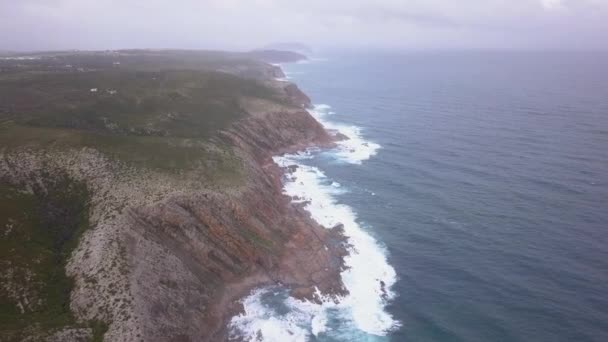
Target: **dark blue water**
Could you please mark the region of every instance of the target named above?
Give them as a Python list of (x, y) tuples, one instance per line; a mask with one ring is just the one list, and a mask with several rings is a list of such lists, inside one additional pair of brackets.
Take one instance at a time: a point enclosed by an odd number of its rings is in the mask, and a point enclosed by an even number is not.
[(400, 277), (393, 289), (399, 294), (388, 309), (403, 325), (389, 336), (395, 341), (608, 341), (608, 53), (478, 52), (429, 52), (382, 54), (350, 54), (326, 54), (327, 60), (287, 66), (292, 78), (316, 103), (330, 104), (335, 113), (330, 120), (361, 126), (366, 138), (383, 146), (377, 155), (360, 165), (345, 166), (322, 157), (314, 162), (330, 177), (351, 190), (339, 200), (353, 207), (373, 235), (387, 247), (391, 264)]

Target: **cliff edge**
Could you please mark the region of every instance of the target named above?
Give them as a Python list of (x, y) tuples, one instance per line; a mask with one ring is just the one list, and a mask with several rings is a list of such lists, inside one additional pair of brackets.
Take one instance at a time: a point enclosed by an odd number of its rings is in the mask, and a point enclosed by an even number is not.
[(311, 102), (294, 84), (274, 80), (282, 75), (281, 69), (244, 55), (175, 51), (124, 51), (116, 52), (45, 55), (18, 63), (0, 60), (0, 184), (0, 238), (2, 273), (0, 291), (0, 341), (90, 341), (222, 341), (226, 320), (241, 309), (237, 300), (257, 286), (280, 283), (290, 287), (295, 297), (315, 301), (315, 288), (328, 296), (345, 294), (339, 274), (346, 251), (340, 227), (321, 227), (281, 192), (283, 172), (272, 160), (272, 156), (316, 145), (331, 146), (333, 139), (305, 109)]

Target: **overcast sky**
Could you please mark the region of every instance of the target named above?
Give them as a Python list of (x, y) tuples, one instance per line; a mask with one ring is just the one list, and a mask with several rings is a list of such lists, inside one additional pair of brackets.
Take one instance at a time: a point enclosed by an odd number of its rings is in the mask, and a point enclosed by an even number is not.
[(459, 48), (511, 48), (608, 49), (608, 0), (165, 0), (0, 0), (0, 50), (85, 49), (110, 49), (136, 47), (175, 48), (250, 49), (277, 42), (300, 42), (316, 47)]

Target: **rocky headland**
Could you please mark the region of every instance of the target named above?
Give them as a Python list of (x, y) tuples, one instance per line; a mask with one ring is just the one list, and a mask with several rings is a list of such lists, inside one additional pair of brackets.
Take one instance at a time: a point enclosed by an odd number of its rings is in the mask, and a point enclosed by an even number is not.
[[(280, 68), (250, 56), (222, 56), (180, 52), (124, 52), (109, 56), (55, 56), (44, 62), (31, 62), (30, 69), (48, 69), (40, 81), (40, 71), (24, 74), (6, 61), (0, 77), (0, 88), (12, 90), (11, 95), (0, 96), (0, 112), (2, 116), (0, 160), (1, 203), (0, 234), (6, 253), (0, 255), (2, 270), (0, 292), (0, 341), (214, 341), (225, 340), (227, 320), (242, 309), (237, 301), (258, 286), (280, 283), (289, 287), (296, 298), (315, 301), (315, 290), (334, 297), (346, 293), (340, 278), (346, 248), (340, 227), (321, 227), (299, 206), (281, 192), (284, 171), (273, 162), (272, 156), (314, 146), (332, 146), (334, 139), (305, 109), (311, 102), (293, 83), (274, 80), (283, 76)], [(27, 99), (34, 91), (49, 102), (69, 98), (56, 113), (43, 112), (45, 103), (27, 103)], [(83, 70), (65, 75), (53, 69), (55, 65), (76, 65)], [(133, 70), (125, 65), (140, 65), (130, 57), (145, 55), (146, 70)], [(65, 273), (50, 277), (39, 266), (46, 263)], [(45, 236), (37, 253), (28, 247), (39, 236)], [(152, 82), (163, 79), (157, 89), (147, 89), (147, 81)], [(58, 82), (68, 77), (80, 90)], [(66, 317), (58, 321), (47, 318), (56, 316), (57, 311)], [(104, 99), (87, 100), (103, 91)], [(119, 102), (114, 96), (116, 92), (126, 94)], [(175, 70), (176, 62), (189, 73)], [(57, 95), (56, 87), (69, 89)], [(51, 283), (60, 277), (65, 285)], [(46, 84), (52, 84), (53, 90), (41, 89)], [(80, 105), (89, 115), (81, 116)], [(131, 75), (126, 83), (122, 76)]]

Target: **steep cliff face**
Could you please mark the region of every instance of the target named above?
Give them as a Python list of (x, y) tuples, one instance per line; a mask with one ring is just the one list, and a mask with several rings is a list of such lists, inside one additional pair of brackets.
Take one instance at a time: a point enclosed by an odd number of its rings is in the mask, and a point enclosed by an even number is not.
[[(262, 81), (274, 92), (269, 96), (239, 95), (228, 102), (243, 111), (237, 119), (205, 143), (189, 139), (169, 140), (165, 158), (171, 159), (176, 152), (184, 157), (171, 163), (180, 166), (182, 158), (188, 160), (187, 168), (175, 168), (170, 171), (136, 166), (110, 157), (123, 152), (120, 145), (107, 154), (105, 145), (90, 147), (66, 148), (55, 143), (72, 132), (59, 131), (50, 146), (40, 149), (25, 145), (0, 151), (0, 181), (25, 193), (49, 194), (59, 178), (78, 186), (87, 197), (73, 199), (86, 203), (87, 226), (72, 252), (67, 254), (66, 272), (73, 282), (70, 294), (70, 308), (75, 320), (45, 327), (28, 327), (26, 334), (11, 333), (6, 340), (19, 340), (28, 334), (38, 334), (37, 339), (74, 340), (103, 336), (105, 341), (217, 341), (223, 339), (225, 320), (240, 309), (237, 300), (256, 286), (279, 283), (290, 286), (296, 297), (313, 301), (315, 287), (328, 296), (345, 293), (339, 275), (345, 253), (340, 228), (327, 229), (314, 223), (302, 208), (290, 204), (290, 199), (282, 194), (282, 171), (272, 160), (273, 155), (301, 149), (312, 145), (331, 146), (333, 138), (303, 108), (311, 102), (295, 85), (277, 81), (265, 76)], [(281, 69), (266, 65), (261, 72), (276, 78)], [(157, 121), (164, 125), (180, 116), (171, 113)], [(137, 144), (157, 142), (146, 138), (132, 141)], [(181, 97), (188, 97), (190, 88), (181, 88)], [(97, 322), (105, 322), (103, 329), (97, 329)], [(5, 237), (14, 234), (6, 228)]]
[(291, 286), (299, 297), (313, 300), (314, 286), (327, 294), (340, 294), (344, 292), (339, 276), (344, 249), (339, 247), (341, 238), (338, 229), (332, 231), (318, 226), (300, 209), (289, 204), (289, 199), (281, 193), (282, 171), (270, 160), (273, 154), (317, 144), (329, 144), (331, 139), (318, 123), (305, 111), (295, 108), (274, 108), (269, 103), (264, 114), (254, 111), (264, 108), (264, 104), (257, 103), (252, 106), (251, 116), (237, 123), (222, 135), (240, 150), (246, 167), (247, 183), (243, 188), (231, 193), (203, 192), (190, 195), (173, 196), (157, 204), (131, 209), (130, 214), (130, 228), (125, 234), (129, 267), (135, 275), (130, 281), (135, 298), (136, 315), (142, 318), (141, 324), (145, 341), (219, 339), (225, 319), (236, 310), (233, 301), (257, 285), (280, 283)]

